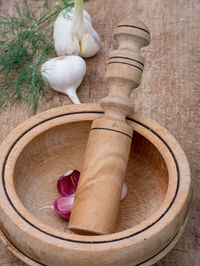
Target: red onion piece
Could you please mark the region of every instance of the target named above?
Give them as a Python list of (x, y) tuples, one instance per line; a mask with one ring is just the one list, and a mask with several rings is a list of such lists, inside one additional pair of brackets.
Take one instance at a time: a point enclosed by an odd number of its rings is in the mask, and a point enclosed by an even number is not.
[(71, 196), (69, 197), (64, 196), (66, 197), (57, 198), (54, 203), (53, 206), (56, 213), (61, 217), (67, 220), (68, 222), (71, 212), (74, 201), (74, 197)]
[(75, 194), (78, 185), (79, 175), (80, 177), (80, 172), (77, 170), (69, 170), (65, 175), (60, 177), (57, 182), (57, 189), (59, 193), (61, 196), (65, 196), (67, 197)]

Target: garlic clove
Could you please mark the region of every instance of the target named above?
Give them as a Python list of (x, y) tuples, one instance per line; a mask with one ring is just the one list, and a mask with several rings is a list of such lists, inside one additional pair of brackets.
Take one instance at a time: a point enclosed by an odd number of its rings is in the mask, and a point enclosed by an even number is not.
[(88, 58), (94, 56), (100, 50), (101, 42), (100, 38), (98, 34), (94, 29), (91, 22), (89, 20), (85, 19), (84, 18), (85, 28), (85, 29), (82, 35), (82, 37), (80, 45), (80, 55), (85, 58)]
[[(79, 176), (80, 178), (80, 172), (77, 170), (69, 170), (65, 175), (60, 177), (57, 182), (57, 189), (59, 193), (62, 197), (56, 199), (53, 205), (53, 208), (58, 215), (63, 218), (67, 220), (69, 220), (74, 201), (75, 194), (78, 186)], [(122, 200), (124, 199), (127, 193), (127, 186), (125, 182), (124, 181), (122, 190), (121, 199)], [(40, 209), (52, 208), (52, 206), (46, 206), (41, 208)]]
[(60, 195), (62, 196), (66, 196), (68, 197), (75, 194), (78, 185), (79, 175), (80, 177), (80, 172), (77, 170), (69, 170), (65, 175), (60, 177), (57, 182), (57, 189)]
[(74, 201), (74, 197), (68, 197), (64, 196), (66, 197), (57, 198), (54, 202), (53, 206), (56, 213), (61, 217), (67, 220), (68, 222), (71, 212)]
[(83, 34), (81, 41), (81, 45), (80, 54), (83, 58), (89, 58), (94, 56), (100, 49), (100, 47), (95, 39), (89, 32), (85, 31)]
[(94, 37), (87, 31), (85, 31), (82, 36), (80, 48), (80, 56), (82, 56), (84, 58), (89, 58), (95, 55), (100, 49), (100, 47)]

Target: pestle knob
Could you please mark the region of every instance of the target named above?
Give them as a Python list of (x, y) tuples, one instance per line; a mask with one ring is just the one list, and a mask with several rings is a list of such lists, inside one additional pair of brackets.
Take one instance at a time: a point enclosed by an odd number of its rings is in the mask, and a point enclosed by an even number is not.
[(90, 132), (86, 150), (85, 157), (71, 214), (69, 222), (69, 229), (76, 233), (88, 235), (107, 234), (115, 232), (119, 211), (122, 188), (126, 171), (132, 139), (133, 132), (132, 127), (127, 124), (126, 120), (126, 116), (133, 112), (130, 96), (131, 91), (138, 86), (141, 78), (144, 65), (144, 60), (140, 53), (141, 47), (146, 46), (150, 40), (150, 36), (148, 28), (141, 22), (137, 20), (125, 20), (117, 26), (114, 32), (114, 38), (118, 41), (119, 47), (117, 50), (111, 52), (110, 57), (108, 61), (106, 77), (109, 89), (109, 95), (99, 103), (104, 110), (104, 115), (93, 121)]

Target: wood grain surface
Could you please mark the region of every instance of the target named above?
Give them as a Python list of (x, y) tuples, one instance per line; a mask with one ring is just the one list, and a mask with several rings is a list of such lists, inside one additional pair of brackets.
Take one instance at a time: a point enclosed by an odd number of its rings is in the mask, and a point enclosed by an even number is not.
[[(102, 47), (100, 53), (95, 57), (87, 60), (87, 74), (81, 86), (78, 90), (78, 94), (82, 103), (93, 102), (98, 102), (101, 98), (106, 96), (107, 92), (104, 75), (105, 75), (105, 65), (108, 55), (108, 50), (112, 43), (111, 34), (114, 27), (119, 21), (126, 17), (137, 17), (145, 22), (148, 26), (151, 32), (152, 40), (150, 46), (144, 48), (143, 53), (146, 59), (145, 68), (141, 85), (132, 94), (132, 100), (135, 111), (154, 119), (169, 130), (177, 139), (180, 143), (185, 151), (189, 161), (191, 169), (193, 182), (193, 200), (191, 208), (189, 221), (187, 225), (185, 233), (175, 248), (164, 258), (155, 265), (160, 266), (200, 266), (200, 208), (199, 143), (200, 135), (199, 102), (200, 98), (199, 91), (199, 87), (200, 83), (199, 78), (200, 73), (199, 69), (200, 53), (200, 0), (194, 0), (89, 0), (85, 5), (85, 7), (92, 17), (96, 29), (99, 33), (102, 41)], [(4, 139), (13, 128), (32, 115), (26, 109), (23, 105), (19, 105), (8, 108), (0, 114), (0, 142)], [(39, 104), (38, 113), (54, 107), (70, 104), (70, 100), (66, 96), (49, 90), (47, 97), (41, 100)], [(0, 265), (5, 266), (13, 265), (18, 266), (26, 265), (12, 255), (0, 241)], [(14, 0), (0, 0), (1, 13), (8, 11), (12, 11)]]

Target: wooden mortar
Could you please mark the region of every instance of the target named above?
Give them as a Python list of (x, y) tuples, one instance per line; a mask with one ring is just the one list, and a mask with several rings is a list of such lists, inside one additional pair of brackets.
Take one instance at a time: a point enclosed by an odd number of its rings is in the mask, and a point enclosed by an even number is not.
[(116, 28), (114, 32), (114, 38), (119, 42), (119, 48), (111, 53), (108, 61), (106, 77), (108, 82), (109, 90), (109, 95), (99, 103), (105, 112), (103, 116), (93, 121), (90, 132), (87, 148), (73, 207), (69, 223), (69, 228), (74, 232), (81, 234), (107, 234), (115, 232), (117, 222), (119, 214), (120, 200), (132, 140), (133, 130), (126, 122), (126, 116), (134, 112), (130, 98), (131, 91), (139, 85), (142, 75), (144, 64), (144, 59), (140, 54), (140, 49), (149, 44), (150, 38), (150, 34), (146, 25), (138, 20), (130, 19), (121, 22)]
[(51, 209), (40, 210), (41, 207), (52, 204), (59, 195), (56, 188), (57, 178), (72, 168), (81, 170), (88, 137), (92, 121), (102, 116), (102, 109), (96, 104), (81, 104), (64, 106), (49, 110), (30, 118), (13, 130), (0, 146), (0, 170), (1, 174), (0, 187), (0, 227), (3, 241), (12, 252), (26, 263), (33, 266), (44, 265), (53, 266), (57, 265), (82, 266), (114, 266), (151, 265), (155, 263), (169, 252), (181, 237), (187, 220), (191, 197), (190, 174), (188, 163), (182, 148), (170, 133), (153, 120), (146, 118), (135, 113), (127, 118), (128, 123), (134, 130), (134, 140), (131, 147), (127, 171), (125, 179), (128, 187), (127, 195), (120, 205), (120, 213), (116, 232), (112, 234), (92, 236), (73, 234), (67, 227), (66, 221), (61, 218)]

